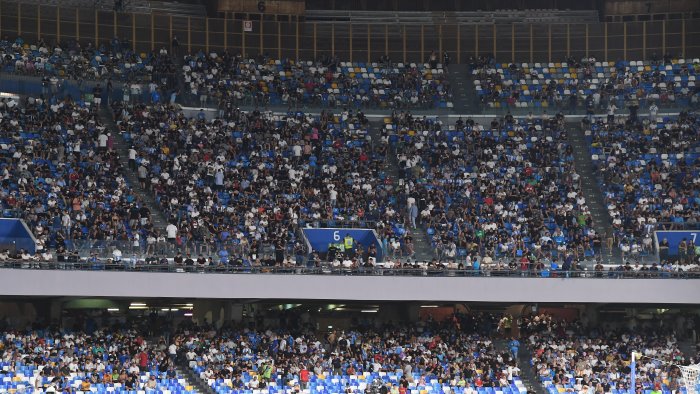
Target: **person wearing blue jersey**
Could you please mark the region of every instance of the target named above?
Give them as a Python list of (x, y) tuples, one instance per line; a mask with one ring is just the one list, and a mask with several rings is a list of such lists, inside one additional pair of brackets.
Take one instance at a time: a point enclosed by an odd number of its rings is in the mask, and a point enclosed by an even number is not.
[(512, 355), (514, 359), (517, 359), (520, 345), (520, 343), (516, 338), (512, 337), (511, 340), (508, 345)]

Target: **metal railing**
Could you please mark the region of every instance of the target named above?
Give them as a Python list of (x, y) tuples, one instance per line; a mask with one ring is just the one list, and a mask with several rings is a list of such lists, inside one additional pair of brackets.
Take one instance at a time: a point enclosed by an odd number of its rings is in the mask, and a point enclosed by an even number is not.
[(566, 279), (572, 278), (615, 279), (700, 279), (700, 270), (696, 269), (685, 271), (681, 269), (657, 271), (628, 271), (616, 269), (602, 270), (575, 270), (571, 271), (551, 270), (490, 269), (455, 269), (427, 267), (419, 268), (390, 268), (382, 266), (349, 268), (326, 266), (314, 267), (280, 266), (193, 265), (173, 264), (147, 264), (126, 259), (116, 263), (111, 261), (98, 260), (92, 261), (81, 259), (77, 261), (6, 261), (0, 263), (0, 269), (56, 270), (107, 271), (165, 273), (238, 274), (274, 274), (299, 275), (379, 276), (440, 277), (478, 277), (489, 278), (493, 277)]
[[(184, 256), (190, 255), (195, 258), (201, 255), (207, 258), (215, 257), (219, 261), (219, 252), (225, 250), (229, 252), (231, 260), (243, 255), (254, 254), (261, 256), (269, 256), (275, 254), (274, 245), (270, 242), (263, 242), (255, 249), (241, 244), (238, 239), (231, 237), (225, 240), (215, 239), (207, 241), (197, 241), (192, 239), (171, 240), (149, 244), (142, 238), (136, 246), (132, 240), (108, 240), (78, 239), (66, 241), (66, 256), (70, 256), (74, 251), (81, 260), (90, 257), (105, 259), (114, 258), (115, 249), (126, 259), (132, 259), (143, 260), (147, 257), (151, 256), (159, 258), (166, 256), (171, 259), (179, 252)], [(292, 250), (290, 245), (285, 245), (285, 253), (291, 256)]]
[[(93, 8), (78, 8), (0, 0), (0, 34), (11, 37), (22, 36), (26, 42), (36, 42), (40, 36), (48, 43), (77, 40), (86, 46), (89, 41), (98, 46), (118, 37), (123, 43), (127, 41), (140, 53), (165, 47), (179, 53), (186, 52), (233, 50), (253, 56), (266, 53), (275, 58), (318, 59), (323, 55), (336, 54), (342, 60), (366, 62), (378, 61), (381, 56), (388, 56), (396, 62), (425, 62), (433, 51), (451, 53), (455, 63), (467, 63), (470, 55), (491, 53), (502, 62), (561, 61), (569, 56), (605, 59), (646, 59), (655, 54), (670, 54), (696, 58), (700, 52), (697, 36), (700, 26), (697, 19), (621, 22), (551, 23), (531, 20), (527, 23), (511, 23), (505, 19), (486, 24), (464, 23), (459, 18), (438, 23), (431, 18), (413, 22), (389, 21), (377, 23), (372, 20), (355, 23), (345, 21), (319, 22), (277, 17), (273, 21), (256, 14), (248, 21), (225, 18), (211, 18), (178, 14), (117, 12)], [(179, 48), (171, 48), (174, 35), (178, 38)]]

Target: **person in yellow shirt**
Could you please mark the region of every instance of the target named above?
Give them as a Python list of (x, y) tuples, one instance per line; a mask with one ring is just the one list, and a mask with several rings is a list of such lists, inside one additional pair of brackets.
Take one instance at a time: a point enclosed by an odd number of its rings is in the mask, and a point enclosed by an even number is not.
[(351, 237), (349, 233), (347, 233), (343, 241), (345, 252), (352, 256), (352, 255), (354, 251), (354, 243), (355, 241), (353, 237)]

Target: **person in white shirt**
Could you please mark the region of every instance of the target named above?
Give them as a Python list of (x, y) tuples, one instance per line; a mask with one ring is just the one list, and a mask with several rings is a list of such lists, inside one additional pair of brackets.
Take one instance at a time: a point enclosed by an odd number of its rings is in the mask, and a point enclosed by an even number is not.
[(131, 364), (131, 365), (128, 369), (128, 373), (131, 374), (138, 374), (140, 371), (139, 366), (134, 363), (135, 364)]
[(98, 137), (98, 147), (99, 147), (101, 151), (105, 151), (107, 149), (108, 135), (104, 133), (104, 131), (100, 133)]
[(331, 188), (329, 192), (330, 202), (331, 202), (331, 206), (335, 207), (336, 205), (338, 192), (334, 189), (336, 188)]
[(617, 109), (617, 108), (614, 103), (610, 102), (607, 108), (608, 122), (608, 123), (612, 124), (615, 120), (615, 113)]
[(343, 260), (342, 264), (344, 269), (345, 268), (348, 269), (352, 268), (354, 264), (352, 260), (347, 257)]
[(178, 229), (173, 223), (171, 223), (166, 226), (166, 232), (167, 240), (171, 245), (174, 248), (176, 245), (176, 241)]
[(44, 262), (52, 262), (53, 260), (53, 255), (50, 251), (46, 250), (41, 253), (41, 260)]
[(115, 263), (118, 262), (120, 262), (122, 259), (122, 253), (120, 249), (116, 248), (115, 248), (112, 253), (113, 259)]
[(129, 167), (132, 171), (136, 169), (136, 160), (137, 152), (132, 145), (129, 149), (128, 154), (128, 163)]
[[(23, 250), (20, 255), (23, 262), (33, 261), (34, 259), (34, 257), (27, 251), (25, 251)], [(24, 266), (23, 267), (24, 269)]]
[(652, 103), (649, 108), (649, 120), (652, 122), (656, 122), (658, 110), (659, 109), (657, 105), (653, 102)]
[(252, 389), (256, 389), (259, 387), (259, 383), (258, 376), (256, 375), (247, 383), (248, 388)]
[(391, 243), (392, 252), (394, 258), (401, 257), (402, 255), (401, 246), (400, 241), (396, 238), (394, 238)]

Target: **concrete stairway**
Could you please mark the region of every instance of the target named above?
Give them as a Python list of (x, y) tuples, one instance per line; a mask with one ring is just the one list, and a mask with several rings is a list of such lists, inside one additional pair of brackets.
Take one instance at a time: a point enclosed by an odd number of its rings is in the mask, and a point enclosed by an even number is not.
[(202, 379), (187, 365), (187, 361), (185, 360), (176, 363), (176, 370), (179, 376), (184, 377), (189, 384), (193, 386), (197, 393), (206, 394), (216, 394), (216, 391), (212, 388)]
[[(694, 358), (698, 353), (699, 355), (698, 348), (699, 350), (698, 344), (694, 343), (691, 337), (678, 342), (678, 346), (682, 353), (685, 355), (686, 359), (693, 357)], [(695, 363), (699, 362), (695, 359)]]
[[(410, 259), (413, 261), (421, 261), (430, 260), (434, 257), (430, 241), (427, 235), (427, 230), (420, 223), (415, 230), (407, 228), (413, 236), (414, 252), (414, 256)], [(388, 178), (395, 180), (394, 183), (397, 184), (400, 177), (396, 152), (392, 153), (391, 151), (387, 154), (387, 159), (383, 168)], [(371, 128), (370, 133), (373, 141), (378, 141), (380, 138), (379, 130), (384, 126), (382, 121), (371, 122)], [(400, 203), (396, 213), (403, 215), (407, 215), (404, 201)]]
[[(519, 376), (529, 393), (534, 393), (545, 394), (546, 390), (539, 381), (532, 366), (530, 364), (531, 354), (525, 345), (521, 343), (521, 347), (519, 348), (518, 355), (516, 362), (521, 371)], [(506, 353), (510, 354), (510, 350), (508, 345), (509, 339), (496, 339), (494, 342), (494, 348), (500, 353)]]
[[(173, 88), (178, 92), (178, 96), (176, 100), (177, 103), (184, 106), (192, 106), (199, 105), (199, 103), (195, 103), (191, 100), (188, 99), (190, 90), (189, 85), (185, 83), (182, 68), (184, 64), (184, 50), (182, 49), (183, 43), (181, 41), (180, 43), (181, 48), (179, 53), (170, 53), (175, 67), (175, 82), (176, 86)], [(182, 38), (178, 39), (182, 41)]]
[(435, 254), (433, 250), (431, 245), (431, 241), (427, 233), (427, 227), (421, 223), (417, 225), (417, 229), (413, 231), (413, 235), (415, 255), (414, 260), (419, 261), (429, 261), (435, 258)]
[(521, 369), (520, 373), (520, 377), (523, 383), (529, 392), (544, 394), (547, 392), (544, 386), (540, 382), (536, 375), (534, 368), (530, 363), (531, 357), (530, 351), (525, 347), (521, 347), (519, 350), (517, 363), (519, 368)]
[(613, 245), (613, 250), (609, 251), (605, 245), (607, 234), (613, 235), (613, 230), (611, 224), (611, 218), (608, 212), (600, 185), (598, 181), (599, 179), (594, 169), (588, 144), (585, 138), (584, 130), (576, 123), (570, 123), (568, 129), (568, 140), (573, 148), (576, 170), (581, 177), (582, 189), (592, 216), (595, 230), (601, 237), (604, 251), (603, 256), (604, 260), (609, 260), (613, 258), (617, 260), (622, 256), (616, 245)]
[(111, 111), (106, 104), (102, 108), (99, 112), (100, 120), (114, 136), (114, 147), (118, 154), (125, 173), (125, 177), (129, 185), (134, 192), (139, 200), (148, 207), (151, 213), (151, 220), (155, 229), (164, 234), (167, 224), (167, 219), (156, 202), (151, 191), (141, 187), (136, 171), (130, 170), (128, 166), (128, 151), (130, 146), (119, 132), (114, 121)]
[(469, 72), (468, 64), (451, 64), (448, 66), (449, 74), (449, 79), (452, 90), (452, 100), (454, 107), (454, 111), (457, 113), (475, 113), (478, 108), (474, 106), (475, 94)]

